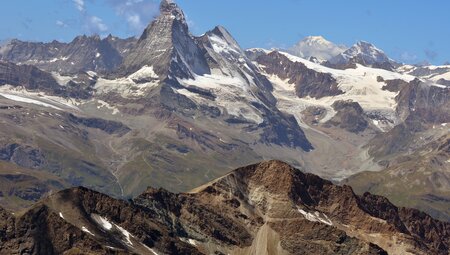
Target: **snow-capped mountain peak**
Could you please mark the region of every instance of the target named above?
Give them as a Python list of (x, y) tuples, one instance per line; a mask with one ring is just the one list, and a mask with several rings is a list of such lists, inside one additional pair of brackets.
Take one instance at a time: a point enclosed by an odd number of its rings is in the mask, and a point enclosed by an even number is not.
[(286, 51), (292, 54), (303, 58), (308, 59), (314, 57), (322, 61), (331, 59), (333, 57), (345, 51), (346, 47), (341, 45), (337, 45), (327, 40), (321, 36), (308, 36)]
[(368, 42), (364, 41), (359, 41), (352, 47), (347, 51), (343, 54), (349, 57), (352, 57), (357, 55), (358, 54), (364, 54), (371, 57), (383, 59), (387, 58), (385, 54), (382, 50), (378, 48), (374, 45)]
[(394, 64), (396, 62), (389, 58), (384, 52), (384, 51), (378, 48), (374, 45), (366, 41), (359, 41), (347, 50), (329, 60), (330, 63), (334, 65), (339, 65), (348, 63), (350, 61), (354, 61), (363, 65), (369, 66), (378, 65), (386, 63)]
[(315, 45), (320, 44), (327, 45), (331, 45), (332, 43), (324, 38), (325, 37), (319, 36), (308, 36), (303, 40), (301, 40), (309, 45)]

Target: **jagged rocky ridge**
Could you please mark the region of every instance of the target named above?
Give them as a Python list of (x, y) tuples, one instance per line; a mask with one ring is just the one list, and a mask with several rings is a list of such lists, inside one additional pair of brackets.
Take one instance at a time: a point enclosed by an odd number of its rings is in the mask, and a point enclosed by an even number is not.
[(110, 35), (102, 40), (99, 36), (79, 36), (69, 43), (63, 43), (56, 41), (45, 43), (25, 42), (17, 40), (13, 40), (0, 48), (0, 60), (12, 62), (18, 64), (24, 64), (33, 65), (43, 70), (51, 72), (58, 72), (64, 74), (75, 74), (81, 71), (94, 71), (102, 73), (106, 73), (114, 70), (122, 63), (123, 57), (127, 55), (129, 50), (134, 44), (136, 40), (134, 38), (122, 39)]
[(355, 195), (349, 186), (337, 186), (312, 174), (306, 174), (280, 161), (270, 161), (240, 168), (219, 179), (198, 188), (189, 193), (176, 194), (163, 190), (150, 188), (132, 201), (121, 201), (84, 188), (74, 188), (56, 193), (41, 201), (21, 215), (14, 216), (0, 209), (0, 254), (68, 254), (79, 253), (102, 254), (108, 253), (131, 254), (307, 254), (315, 253), (326, 254), (447, 254), (449, 250), (450, 225), (433, 219), (429, 216), (414, 209), (398, 208), (384, 198), (367, 193), (362, 196)]
[(43, 92), (49, 95), (57, 96), (67, 98), (86, 99), (91, 98), (93, 90), (91, 81), (82, 80), (81, 76), (85, 75), (87, 74), (80, 74), (78, 79), (74, 79), (64, 86), (61, 85), (50, 73), (43, 71), (32, 65), (18, 65), (8, 62), (0, 62), (0, 85), (10, 85), (14, 87), (21, 87), (27, 90)]
[(338, 84), (335, 78), (329, 73), (320, 73), (308, 68), (303, 64), (299, 62), (291, 62), (286, 56), (276, 51), (267, 54), (263, 54), (258, 56), (253, 60), (262, 65), (262, 69), (269, 75), (275, 75), (284, 80), (288, 80), (288, 83), (295, 85), (295, 91), (298, 97), (310, 97), (319, 99), (323, 97), (343, 94), (344, 92), (338, 88)]

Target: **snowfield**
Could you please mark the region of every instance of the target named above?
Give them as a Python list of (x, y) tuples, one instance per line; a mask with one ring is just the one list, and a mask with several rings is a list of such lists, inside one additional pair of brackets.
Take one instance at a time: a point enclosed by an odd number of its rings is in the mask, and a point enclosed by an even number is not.
[(41, 106), (58, 110), (62, 111), (65, 110), (73, 110), (80, 111), (80, 109), (76, 106), (83, 101), (69, 98), (65, 98), (54, 96), (50, 96), (43, 93), (33, 92), (28, 91), (21, 87), (14, 87), (9, 85), (5, 85), (0, 87), (0, 95), (8, 99), (19, 102)]

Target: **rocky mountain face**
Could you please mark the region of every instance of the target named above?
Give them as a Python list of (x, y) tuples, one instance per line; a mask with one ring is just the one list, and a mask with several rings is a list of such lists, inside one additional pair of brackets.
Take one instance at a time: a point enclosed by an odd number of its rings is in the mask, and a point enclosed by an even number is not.
[(269, 161), (240, 168), (212, 182), (187, 193), (175, 194), (162, 189), (151, 188), (133, 200), (126, 202), (83, 188), (74, 188), (56, 193), (39, 202), (21, 215), (13, 216), (0, 208), (0, 253), (11, 254), (78, 254), (82, 253), (97, 254), (308, 254), (314, 253), (327, 254), (447, 254), (449, 250), (450, 224), (438, 221), (417, 210), (397, 207), (384, 198), (367, 193), (362, 196), (355, 195), (349, 186), (337, 186), (312, 174), (306, 174), (284, 163), (277, 161)]
[(365, 172), (357, 174), (344, 181), (347, 185), (351, 185), (358, 192), (364, 192), (369, 191), (377, 194), (389, 196), (394, 203), (398, 205), (412, 207), (427, 211), (432, 216), (443, 220), (448, 221), (450, 217), (450, 213), (448, 205), (450, 192), (449, 186), (450, 174), (450, 169), (448, 160), (450, 156), (448, 127), (434, 128), (442, 130), (439, 139), (435, 140), (429, 131), (414, 132), (410, 124), (404, 124), (396, 128), (387, 135), (385, 139), (378, 137), (371, 145), (372, 154), (377, 156), (378, 160), (387, 166), (380, 172)]
[(343, 129), (348, 130), (346, 131), (357, 133), (362, 132), (369, 126), (368, 122), (368, 118), (364, 116), (364, 111), (361, 107), (357, 102), (347, 101), (337, 101), (332, 104), (333, 109), (338, 113), (334, 116), (324, 124), (338, 126)]
[(288, 80), (288, 83), (295, 85), (295, 91), (297, 96), (301, 98), (306, 97), (310, 97), (319, 99), (324, 97), (337, 95), (345, 93), (338, 88), (338, 84), (335, 78), (333, 78), (331, 74), (325, 73), (319, 73), (306, 67), (307, 66), (299, 62), (292, 62), (284, 55), (275, 51), (267, 55), (265, 54), (259, 56), (254, 60), (260, 64), (265, 72), (270, 75), (276, 75), (283, 80)]
[(450, 122), (450, 114), (447, 109), (450, 109), (450, 87), (434, 85), (430, 82), (424, 82), (417, 79), (412, 81), (409, 86), (405, 86), (399, 93), (396, 99), (398, 102), (397, 110), (400, 116), (412, 118), (416, 118), (421, 121), (429, 123), (437, 123), (437, 124)]
[(137, 43), (130, 53), (124, 60), (122, 67), (123, 72), (130, 74), (136, 72), (144, 66), (152, 66), (155, 73), (161, 77), (166, 77), (169, 72), (180, 78), (193, 78), (194, 74), (202, 75), (210, 72), (205, 59), (196, 42), (189, 32), (186, 20), (183, 12), (175, 3), (168, 1), (162, 1), (160, 7), (161, 15), (147, 27)]
[(102, 39), (98, 36), (79, 36), (69, 43), (63, 43), (56, 41), (45, 43), (24, 42), (17, 40), (12, 40), (7, 44), (0, 47), (0, 60), (11, 62), (18, 64), (25, 64), (32, 65), (49, 72), (56, 72), (64, 74), (75, 74), (81, 71), (109, 72), (116, 69), (122, 62), (123, 57), (127, 55), (129, 48), (133, 46), (135, 42), (135, 38), (123, 39), (111, 36)]
[(83, 188), (73, 188), (51, 196), (47, 199), (38, 203), (18, 218), (5, 215), (5, 221), (1, 221), (6, 225), (2, 229), (2, 239), (0, 251), (3, 254), (144, 254), (156, 254), (156, 247), (161, 254), (201, 254), (192, 246), (183, 242), (173, 235), (172, 230), (154, 219), (146, 210), (123, 201), (114, 199), (102, 194)]
[(8, 62), (0, 62), (0, 85), (9, 85), (15, 87), (21, 87), (27, 90), (34, 91), (39, 91), (54, 96), (79, 99), (87, 99), (91, 97), (92, 93), (92, 83), (83, 81), (81, 77), (70, 82), (63, 87), (50, 73), (43, 71), (32, 65), (18, 65)]
[(318, 62), (323, 62), (329, 60), (338, 55), (344, 52), (347, 48), (341, 45), (337, 45), (327, 40), (321, 36), (308, 36), (287, 50), (287, 52), (299, 57), (307, 59), (314, 59)]

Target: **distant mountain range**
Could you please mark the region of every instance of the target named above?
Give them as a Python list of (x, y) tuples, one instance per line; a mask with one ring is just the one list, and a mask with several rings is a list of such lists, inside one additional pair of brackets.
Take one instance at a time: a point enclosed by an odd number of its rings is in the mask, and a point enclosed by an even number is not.
[[(276, 254), (290, 254), (301, 248), (304, 254), (319, 249), (324, 254), (384, 254), (443, 254), (448, 247), (448, 226), (427, 215), (446, 221), (450, 221), (450, 153), (448, 149), (450, 120), (450, 66), (415, 66), (398, 63), (370, 43), (360, 42), (349, 48), (337, 46), (321, 37), (308, 37), (289, 50), (243, 49), (226, 28), (218, 26), (198, 38), (190, 33), (183, 11), (172, 1), (162, 0), (160, 14), (145, 30), (139, 38), (120, 39), (111, 35), (103, 39), (97, 36), (79, 36), (70, 43), (35, 43), (13, 40), (0, 47), (0, 204), (6, 211), (1, 213), (8, 224), (0, 225), (0, 240), (8, 240), (0, 249), (7, 251), (24, 242), (24, 252), (38, 254), (51, 246), (55, 255), (69, 249), (66, 241), (71, 239), (81, 254), (86, 247), (101, 255), (115, 249), (137, 254), (195, 253), (244, 254), (266, 248)], [(240, 177), (232, 180), (225, 175), (233, 169), (271, 159), (281, 160), (295, 167), (341, 184), (351, 185), (359, 195), (346, 186), (341, 187), (308, 174), (301, 174), (279, 161), (248, 167), (233, 174)], [(56, 229), (43, 239), (34, 239), (28, 227), (42, 233), (51, 222), (74, 237), (66, 239)], [(271, 176), (271, 171), (280, 174), (278, 186), (258, 174)], [(84, 202), (64, 198), (67, 194), (91, 197)], [(145, 231), (131, 221), (136, 216), (150, 227)], [(75, 203), (78, 211), (73, 215), (57, 201), (64, 201), (69, 209)], [(111, 211), (107, 203), (125, 209), (126, 215)], [(214, 180), (201, 192), (174, 194), (190, 191)], [(386, 196), (397, 206), (375, 195), (362, 195), (367, 191)], [(215, 204), (227, 210), (215, 213), (207, 204)], [(9, 212), (17, 212), (30, 207), (25, 215), (12, 216)], [(42, 219), (42, 226), (29, 225), (34, 218)], [(304, 178), (317, 180), (310, 190)], [(147, 204), (146, 195), (163, 204)], [(282, 194), (273, 189), (286, 188), (295, 189)], [(339, 207), (353, 208), (350, 212), (332, 210)], [(306, 230), (300, 237), (292, 231), (302, 228)], [(97, 199), (107, 201), (101, 208), (96, 207)], [(258, 185), (252, 187), (253, 173), (258, 179)], [(113, 230), (113, 235), (101, 228), (102, 224)], [(429, 214), (395, 206), (421, 209)], [(111, 198), (134, 199), (129, 203)], [(169, 191), (154, 191), (149, 186)], [(288, 229), (291, 220), (296, 228)], [(426, 231), (418, 229), (426, 223)]]

